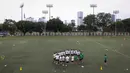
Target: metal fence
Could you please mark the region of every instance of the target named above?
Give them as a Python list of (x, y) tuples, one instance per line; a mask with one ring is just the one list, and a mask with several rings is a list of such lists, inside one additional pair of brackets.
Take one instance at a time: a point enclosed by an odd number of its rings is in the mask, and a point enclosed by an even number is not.
[[(39, 34), (38, 32), (34, 32), (32, 33), (26, 33), (25, 36), (115, 36), (115, 33), (111, 32), (103, 32), (105, 33), (99, 32), (62, 32), (64, 33), (56, 32), (57, 33), (53, 32), (48, 32)], [(130, 36), (130, 33), (126, 32), (120, 32), (116, 33), (116, 36)], [(24, 34), (22, 33), (15, 33), (15, 36), (24, 36)]]

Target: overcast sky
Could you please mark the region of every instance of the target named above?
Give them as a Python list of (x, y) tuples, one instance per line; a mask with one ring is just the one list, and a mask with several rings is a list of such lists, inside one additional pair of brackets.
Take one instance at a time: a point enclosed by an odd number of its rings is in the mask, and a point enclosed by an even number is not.
[[(53, 4), (53, 8), (51, 10), (51, 14), (53, 17), (57, 17), (57, 16), (61, 18), (63, 21), (66, 20), (77, 19), (77, 13), (78, 11), (82, 11), (84, 12), (84, 16), (88, 15), (88, 14), (92, 13), (92, 8), (90, 8), (90, 4), (97, 4), (97, 9), (96, 7), (95, 12), (96, 14), (100, 12), (108, 12), (112, 13), (114, 9), (115, 10), (119, 10), (121, 12), (117, 15), (119, 16), (117, 17), (122, 19), (130, 17), (130, 0), (1, 0), (0, 3), (0, 21), (1, 23), (4, 19), (9, 18), (13, 19), (17, 21), (20, 20), (20, 6), (23, 2), (24, 4), (24, 12), (26, 16), (26, 17), (30, 17), (30, 16), (35, 18), (38, 19), (38, 18), (43, 16), (42, 11), (43, 10), (48, 10), (48, 8), (46, 8), (46, 4)], [(48, 18), (48, 15), (47, 16)]]

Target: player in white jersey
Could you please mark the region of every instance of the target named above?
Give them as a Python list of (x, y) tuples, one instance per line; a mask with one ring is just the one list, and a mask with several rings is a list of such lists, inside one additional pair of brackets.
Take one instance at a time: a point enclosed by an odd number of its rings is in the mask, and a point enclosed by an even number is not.
[(71, 62), (74, 62), (74, 56), (71, 56)]
[(62, 56), (60, 56), (59, 59), (59, 63), (62, 64)]
[(66, 56), (66, 63), (69, 63), (69, 58), (70, 60), (69, 56)]
[(80, 54), (80, 51), (78, 49), (76, 52), (77, 56), (81, 55)]
[(56, 54), (54, 52), (53, 57), (53, 63), (55, 63), (56, 59)]
[(70, 57), (71, 51), (71, 50), (68, 50), (68, 54)]
[(74, 50), (69, 51), (71, 52), (71, 56), (75, 55), (74, 54)]
[(63, 54), (62, 59), (62, 64), (64, 67), (65, 61), (65, 56)]
[(65, 51), (62, 52), (64, 56), (65, 54), (66, 56)]
[(78, 55), (75, 53), (78, 51), (74, 50), (74, 55)]
[(59, 54), (56, 54), (55, 59), (56, 57), (56, 64), (59, 64), (59, 56), (60, 58)]
[(69, 50), (65, 50), (66, 55), (69, 55)]
[(69, 63), (69, 58), (70, 60), (69, 56), (66, 56), (65, 58), (66, 64), (67, 67), (67, 63)]

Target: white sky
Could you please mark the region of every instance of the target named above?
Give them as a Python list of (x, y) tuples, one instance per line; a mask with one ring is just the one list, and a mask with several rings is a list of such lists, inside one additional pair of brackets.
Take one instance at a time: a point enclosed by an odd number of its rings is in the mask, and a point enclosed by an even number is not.
[[(92, 8), (90, 8), (90, 4), (97, 4), (97, 9), (96, 7), (95, 12), (96, 14), (100, 12), (108, 12), (112, 13), (114, 9), (115, 10), (119, 10), (120, 13), (118, 14), (118, 18), (121, 18), (122, 19), (130, 17), (130, 9), (129, 11), (130, 3), (129, 5), (130, 1), (130, 0), (1, 0), (0, 3), (0, 10), (1, 8), (0, 15), (0, 21), (1, 23), (4, 19), (9, 18), (13, 19), (17, 21), (20, 20), (20, 6), (23, 2), (24, 4), (24, 12), (26, 15), (26, 17), (31, 17), (29, 16), (36, 18), (36, 19), (45, 15), (42, 14), (42, 10), (48, 10), (48, 8), (46, 8), (46, 4), (53, 4), (54, 7), (51, 10), (51, 14), (53, 17), (57, 17), (57, 16), (61, 18), (64, 22), (64, 20), (69, 20), (69, 22), (72, 18), (73, 19), (77, 20), (77, 13), (78, 11), (82, 11), (84, 12), (84, 16), (88, 15), (88, 14), (92, 13)], [(47, 16), (48, 18), (48, 15)]]

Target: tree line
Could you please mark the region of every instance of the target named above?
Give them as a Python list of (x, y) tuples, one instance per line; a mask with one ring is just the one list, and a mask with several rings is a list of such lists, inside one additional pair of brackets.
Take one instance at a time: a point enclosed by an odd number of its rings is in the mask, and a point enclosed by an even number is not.
[[(125, 19), (120, 21), (113, 22), (112, 19), (112, 15), (109, 13), (98, 13), (97, 15), (93, 15), (91, 14), (86, 16), (83, 20), (83, 24), (79, 25), (76, 27), (75, 28), (75, 23), (70, 23), (66, 24), (61, 20), (59, 19), (61, 18), (56, 18), (50, 19), (50, 20), (46, 22), (48, 23), (42, 22), (38, 22), (24, 21), (20, 21), (16, 22), (15, 20), (9, 19), (5, 19), (5, 21), (1, 24), (0, 25), (0, 31), (6, 31), (10, 33), (12, 35), (14, 35), (16, 31), (17, 32), (21, 32), (25, 35), (28, 31), (30, 33), (35, 32), (39, 32), (40, 34), (45, 31), (50, 32), (71, 32), (76, 31), (91, 32), (95, 32), (100, 30), (98, 29), (102, 29), (99, 31), (106, 32), (114, 32), (115, 30), (118, 32), (130, 32), (130, 18)], [(116, 29), (115, 28), (116, 26)]]

